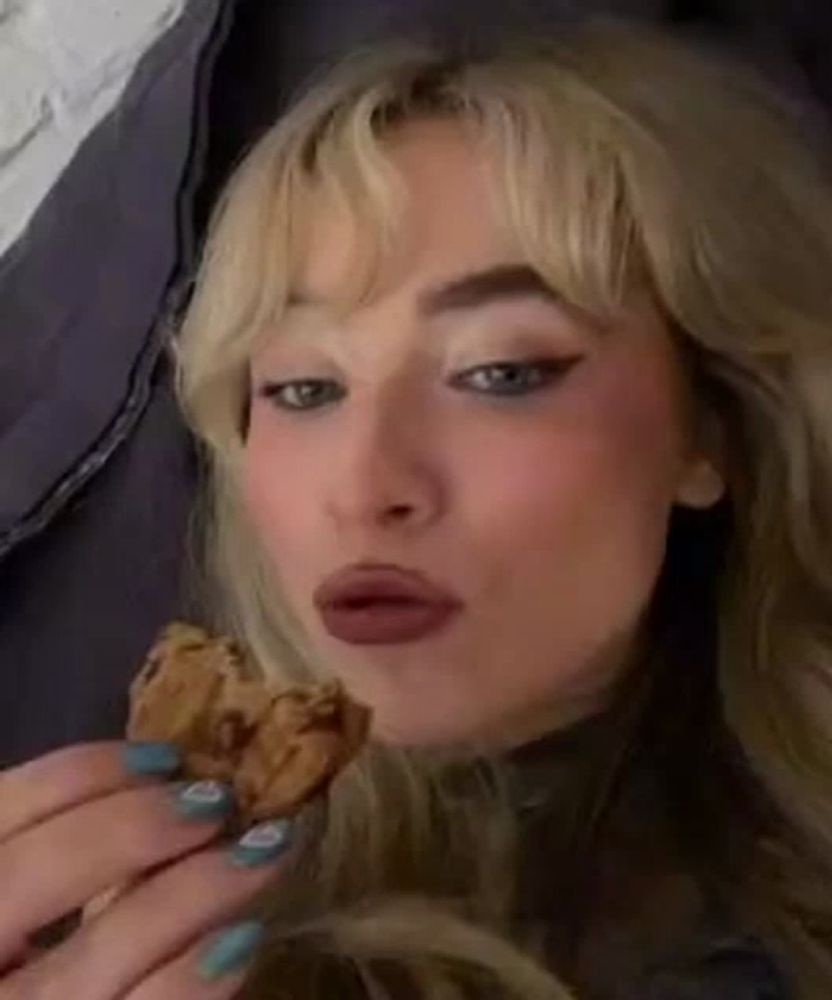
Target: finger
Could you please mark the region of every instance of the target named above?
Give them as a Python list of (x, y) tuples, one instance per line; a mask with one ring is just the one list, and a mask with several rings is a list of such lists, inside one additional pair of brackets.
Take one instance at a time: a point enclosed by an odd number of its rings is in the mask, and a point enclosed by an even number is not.
[[(135, 759), (135, 754), (128, 756), (130, 744), (119, 741), (103, 741), (75, 745), (52, 752), (16, 767), (0, 772), (0, 842), (68, 808), (122, 789), (145, 786), (149, 777), (129, 771), (126, 765)], [(178, 763), (172, 746), (168, 753), (170, 767), (160, 769), (161, 773), (173, 774)], [(157, 764), (164, 761), (157, 754)]]
[[(241, 865), (230, 847), (203, 850), (152, 876), (115, 902), (110, 909), (83, 927), (24, 973), (16, 985), (30, 989), (55, 984), (55, 1000), (78, 996), (88, 1000), (107, 1000), (143, 986), (144, 979), (184, 976), (183, 967), (169, 968), (164, 964), (172, 962), (197, 939), (231, 921), (254, 897), (278, 879), (290, 841), (289, 825), (283, 823), (274, 849), (261, 855), (262, 863)], [(168, 992), (170, 998), (192, 994)]]
[(186, 997), (190, 1000), (224, 1000), (235, 997), (245, 982), (251, 964), (258, 950), (264, 943), (266, 931), (258, 921), (240, 921), (221, 928), (214, 934), (202, 939), (177, 958), (159, 969), (125, 996), (125, 1000), (172, 1000)]
[[(215, 782), (183, 786), (175, 796), (177, 786), (155, 787), (120, 792), (84, 804), (33, 827), (0, 845), (0, 886), (4, 887), (0, 912), (0, 954), (7, 955), (24, 934), (36, 930), (75, 909), (110, 886), (121, 884), (156, 866), (203, 845), (218, 835), (233, 804), (230, 791)], [(206, 815), (204, 809), (193, 815), (192, 789), (208, 787), (215, 792), (212, 814)], [(192, 814), (188, 819), (183, 811), (187, 808)]]

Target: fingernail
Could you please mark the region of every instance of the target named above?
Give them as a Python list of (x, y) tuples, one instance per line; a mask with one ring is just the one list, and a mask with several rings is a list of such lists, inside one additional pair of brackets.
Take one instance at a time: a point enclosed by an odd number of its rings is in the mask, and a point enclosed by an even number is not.
[(172, 774), (180, 768), (182, 761), (180, 751), (174, 744), (165, 742), (139, 741), (126, 743), (122, 750), (122, 764), (129, 772), (140, 775), (165, 775)]
[(203, 953), (198, 963), (198, 975), (202, 980), (212, 981), (245, 965), (252, 957), (265, 935), (265, 926), (257, 921), (249, 920), (233, 925), (218, 934), (210, 945)]
[(214, 819), (226, 817), (233, 812), (235, 805), (233, 791), (229, 786), (215, 780), (202, 780), (193, 783), (176, 785), (174, 789), (174, 806), (180, 816), (187, 819)]
[(230, 854), (231, 864), (240, 867), (253, 867), (275, 860), (284, 854), (291, 844), (294, 825), (290, 819), (282, 818), (254, 826), (237, 842)]

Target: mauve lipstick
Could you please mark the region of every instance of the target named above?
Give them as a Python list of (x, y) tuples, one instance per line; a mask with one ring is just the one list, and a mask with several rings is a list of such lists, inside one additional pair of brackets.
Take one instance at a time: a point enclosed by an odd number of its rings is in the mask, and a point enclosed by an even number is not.
[(326, 579), (315, 591), (314, 600), (325, 628), (333, 636), (345, 642), (357, 645), (376, 645), (415, 641), (439, 630), (462, 609), (463, 602), (447, 589), (437, 584), (420, 571), (389, 564), (364, 562), (346, 567)]

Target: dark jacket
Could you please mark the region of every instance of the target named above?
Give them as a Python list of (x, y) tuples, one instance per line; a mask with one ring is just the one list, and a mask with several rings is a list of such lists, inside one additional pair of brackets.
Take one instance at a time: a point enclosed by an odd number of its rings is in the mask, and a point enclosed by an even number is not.
[[(544, 942), (552, 964), (580, 1000), (794, 1000), (786, 972), (713, 887), (702, 871), (702, 861), (679, 834), (653, 751), (641, 743), (621, 765), (615, 791), (607, 792), (611, 727), (611, 712), (579, 723), (514, 752), (516, 803), (522, 821), (524, 874), (520, 897), (521, 920), (527, 933)], [(601, 812), (594, 803), (609, 795), (609, 803)], [(600, 812), (596, 831), (587, 817)]]

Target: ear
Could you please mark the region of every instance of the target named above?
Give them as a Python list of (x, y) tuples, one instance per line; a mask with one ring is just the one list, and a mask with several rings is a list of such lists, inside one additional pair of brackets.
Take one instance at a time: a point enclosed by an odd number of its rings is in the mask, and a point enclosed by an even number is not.
[(716, 415), (710, 412), (700, 412), (699, 417), (699, 425), (697, 429), (697, 445), (681, 474), (675, 497), (676, 502), (684, 506), (700, 509), (706, 509), (713, 506), (722, 498), (726, 491), (724, 434), (721, 424)]
[(680, 479), (675, 496), (675, 501), (683, 506), (700, 509), (706, 509), (716, 504), (724, 495), (726, 488), (725, 480), (713, 461), (705, 457), (699, 457), (691, 460)]

